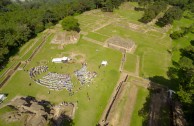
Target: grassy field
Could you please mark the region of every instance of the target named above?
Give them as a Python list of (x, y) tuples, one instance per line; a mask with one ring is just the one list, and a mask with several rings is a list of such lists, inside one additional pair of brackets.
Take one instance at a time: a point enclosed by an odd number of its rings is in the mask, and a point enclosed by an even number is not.
[(127, 54), (127, 59), (124, 66), (124, 70), (128, 71), (129, 72), (133, 72), (134, 73), (136, 69), (136, 66), (137, 56), (132, 54)]
[[(157, 53), (151, 52), (148, 52), (144, 53), (141, 70), (142, 72), (142, 76), (147, 77), (145, 78), (156, 76), (161, 76), (166, 77), (166, 73), (165, 75), (164, 71), (167, 71), (169, 65), (170, 59), (169, 59), (167, 54)], [(160, 59), (160, 60), (158, 59), (159, 57)]]
[(106, 36), (92, 32), (89, 32), (86, 36), (86, 37), (96, 40), (100, 42), (105, 42), (105, 40), (106, 40), (110, 37)]

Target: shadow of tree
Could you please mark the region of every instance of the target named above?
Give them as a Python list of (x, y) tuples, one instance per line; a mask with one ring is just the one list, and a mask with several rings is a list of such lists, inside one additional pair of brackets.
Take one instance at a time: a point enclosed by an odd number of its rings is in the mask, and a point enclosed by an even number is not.
[(74, 126), (74, 123), (72, 119), (68, 116), (64, 114), (62, 114), (59, 118), (55, 119), (56, 120), (51, 119), (48, 125), (49, 126)]
[[(166, 102), (157, 102), (159, 98), (159, 100), (163, 100), (165, 99), (162, 94), (161, 96), (160, 94), (166, 92), (166, 96), (167, 98), (167, 90), (168, 88), (172, 88), (174, 89), (176, 88), (174, 84), (172, 86), (171, 80), (165, 79), (164, 77), (158, 76), (153, 76), (155, 77), (151, 77), (148, 79), (152, 82), (150, 82), (150, 86), (148, 89), (149, 93), (146, 98), (145, 103), (144, 103), (142, 108), (138, 111), (138, 115), (142, 117), (143, 119), (142, 126), (148, 126), (153, 125), (153, 126), (157, 125), (162, 126), (168, 126), (172, 124), (172, 121), (170, 117), (170, 107), (167, 99)], [(158, 108), (156, 107), (160, 106), (159, 111), (155, 111), (154, 108)], [(153, 118), (151, 115), (152, 114), (157, 117), (155, 117)], [(154, 97), (157, 96), (159, 97)], [(160, 97), (162, 96), (163, 98)], [(156, 105), (159, 104), (161, 105)], [(154, 106), (153, 104), (154, 102)], [(156, 84), (157, 83), (159, 84)], [(159, 85), (160, 84), (162, 85)]]
[(151, 77), (148, 79), (152, 82), (159, 84), (161, 84), (161, 85), (171, 89), (176, 90), (174, 91), (178, 90), (178, 84), (176, 79), (167, 79), (162, 76), (153, 76), (155, 77)]

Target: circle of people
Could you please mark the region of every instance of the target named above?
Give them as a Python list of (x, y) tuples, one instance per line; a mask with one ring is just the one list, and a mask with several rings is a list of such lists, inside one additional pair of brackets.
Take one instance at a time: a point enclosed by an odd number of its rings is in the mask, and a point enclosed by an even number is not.
[[(38, 84), (46, 87), (52, 90), (61, 90), (65, 88), (66, 89), (71, 92), (71, 91), (73, 87), (73, 83), (72, 83), (70, 74), (62, 74), (51, 72), (44, 76), (40, 79), (36, 79), (37, 75), (39, 75), (48, 71), (48, 66), (38, 66), (30, 69), (29, 74), (32, 79)], [(91, 72), (87, 71), (87, 67), (86, 64), (82, 64), (82, 68), (79, 70), (74, 71), (74, 73), (77, 78), (82, 85), (87, 84), (85, 83), (89, 83), (95, 78), (97, 74), (96, 72)]]

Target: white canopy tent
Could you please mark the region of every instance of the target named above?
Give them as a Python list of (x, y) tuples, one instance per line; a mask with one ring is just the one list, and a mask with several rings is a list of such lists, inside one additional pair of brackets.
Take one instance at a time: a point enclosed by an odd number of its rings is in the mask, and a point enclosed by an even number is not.
[(60, 63), (69, 61), (71, 59), (67, 57), (63, 57), (61, 58), (54, 58), (53, 57), (52, 62), (56, 63)]
[(101, 65), (105, 66), (109, 63), (107, 61), (103, 61), (102, 60)]
[(7, 98), (5, 94), (0, 94), (0, 104), (2, 102)]

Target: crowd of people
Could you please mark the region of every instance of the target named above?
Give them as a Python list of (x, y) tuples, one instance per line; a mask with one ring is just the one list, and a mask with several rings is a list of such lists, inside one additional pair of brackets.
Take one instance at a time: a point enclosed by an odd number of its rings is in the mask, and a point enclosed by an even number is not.
[[(39, 79), (37, 79), (37, 75), (48, 71), (48, 66), (39, 66), (31, 68), (29, 73), (31, 78), (38, 84), (45, 86), (52, 90), (61, 90), (65, 88), (66, 89), (71, 92), (73, 87), (73, 85), (71, 81), (71, 78), (69, 74), (62, 74), (50, 72), (46, 75)], [(85, 84), (89, 83), (96, 77), (97, 73), (95, 72), (91, 72), (87, 71), (87, 67), (86, 64), (82, 64), (82, 68), (79, 70), (74, 71), (75, 74), (77, 78), (82, 85)]]
[(35, 78), (36, 76), (40, 74), (48, 71), (48, 66), (39, 66), (31, 68), (29, 73), (31, 78)]
[(91, 72), (87, 71), (87, 67), (86, 64), (83, 64), (81, 69), (74, 72), (80, 83), (83, 84), (89, 83), (93, 80), (92, 79), (96, 77), (97, 73), (95, 72)]
[(41, 79), (36, 80), (36, 83), (47, 87), (50, 89), (55, 90), (61, 90), (65, 88), (69, 91), (71, 91), (73, 86), (72, 81), (71, 83), (71, 78), (69, 74), (61, 74), (49, 72), (48, 74)]

